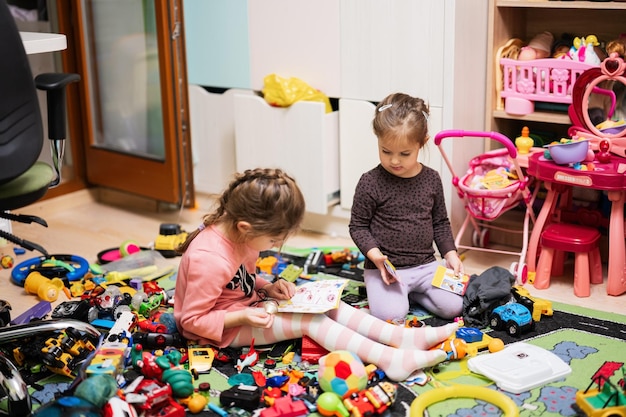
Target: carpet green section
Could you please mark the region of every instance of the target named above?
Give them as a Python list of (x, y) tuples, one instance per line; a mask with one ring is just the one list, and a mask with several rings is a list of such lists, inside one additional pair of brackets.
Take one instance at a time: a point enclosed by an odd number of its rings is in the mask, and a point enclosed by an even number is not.
[[(446, 363), (430, 370), (431, 381), (424, 387), (411, 387), (418, 394), (438, 387), (459, 384), (475, 384), (484, 385), (503, 393), (513, 399), (519, 408), (520, 416), (575, 416), (576, 414), (572, 406), (577, 391), (586, 389), (596, 371), (608, 361), (625, 363), (624, 340), (610, 338), (572, 329), (564, 329), (526, 340), (526, 342), (546, 349), (554, 353), (571, 366), (573, 372), (567, 377), (519, 394), (511, 394), (499, 389), (489, 381), (477, 377), (467, 369), (466, 360)], [(432, 405), (428, 410), (430, 416), (448, 416), (452, 417), (469, 416), (501, 416), (500, 410), (484, 401), (454, 399)], [(611, 378), (615, 384), (623, 376), (619, 371)]]

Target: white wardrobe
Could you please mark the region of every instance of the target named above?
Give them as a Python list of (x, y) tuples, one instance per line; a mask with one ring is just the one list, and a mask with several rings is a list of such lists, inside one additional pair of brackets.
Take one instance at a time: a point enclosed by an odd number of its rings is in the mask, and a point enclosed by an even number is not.
[[(264, 0), (185, 0), (184, 6), (190, 88), (191, 130), (197, 192), (219, 193), (234, 171), (256, 166), (281, 167), (294, 175), (302, 187), (312, 220), (309, 228), (346, 235), (348, 230), (329, 230), (323, 223), (343, 225), (330, 218), (348, 219), (355, 185), (361, 174), (378, 163), (376, 140), (370, 128), (375, 104), (390, 93), (399, 91), (424, 98), (430, 104), (431, 114), (429, 122), (431, 137), (443, 129), (482, 130), (484, 125), (485, 80), (486, 66), (491, 60), (486, 56), (488, 0)], [(334, 112), (325, 113), (323, 103), (299, 102), (287, 108), (270, 107), (260, 95), (264, 77), (273, 73), (286, 77), (297, 77), (332, 98), (335, 105)], [(422, 162), (441, 172), (454, 228), (462, 221), (465, 213), (454, 196), (450, 175), (433, 143), (421, 155)], [(472, 157), (484, 151), (483, 142), (463, 139), (443, 142), (448, 154), (462, 173)]]

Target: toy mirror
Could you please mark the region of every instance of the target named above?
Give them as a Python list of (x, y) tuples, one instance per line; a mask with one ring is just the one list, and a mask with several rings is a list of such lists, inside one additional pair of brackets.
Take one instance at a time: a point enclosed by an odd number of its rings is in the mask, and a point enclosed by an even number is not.
[(610, 151), (620, 156), (626, 156), (626, 63), (614, 52), (601, 63), (600, 67), (588, 69), (580, 75), (573, 86), (572, 97), (572, 104), (569, 110), (569, 114), (573, 124), (569, 133), (571, 137), (584, 137), (590, 140), (593, 149), (597, 150), (600, 142), (609, 143)]

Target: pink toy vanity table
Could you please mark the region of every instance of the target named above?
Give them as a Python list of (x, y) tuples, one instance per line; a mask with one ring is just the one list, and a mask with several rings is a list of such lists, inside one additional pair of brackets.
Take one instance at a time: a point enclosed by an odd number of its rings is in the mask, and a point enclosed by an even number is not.
[[(626, 254), (624, 226), (624, 205), (626, 201), (626, 114), (626, 101), (623, 93), (626, 89), (626, 63), (614, 53), (597, 68), (591, 68), (580, 74), (573, 87), (569, 116), (573, 123), (569, 133), (573, 139), (587, 139), (594, 154), (593, 169), (587, 171), (577, 170), (568, 165), (558, 165), (551, 160), (547, 160), (542, 153), (536, 153), (528, 158), (528, 174), (543, 182), (548, 192), (542, 208), (534, 226), (529, 243), (527, 262), (529, 272), (536, 272), (538, 249), (541, 234), (547, 222), (551, 220), (556, 210), (558, 197), (567, 195), (570, 188), (574, 186), (600, 190), (606, 193), (611, 203), (611, 211), (608, 224), (609, 234), (609, 248), (607, 294), (616, 296), (626, 292)], [(590, 121), (589, 111), (592, 107), (604, 113), (606, 122), (596, 126)], [(602, 100), (602, 96), (611, 98), (608, 102)], [(600, 130), (602, 125), (608, 125), (608, 128)], [(614, 116), (614, 111), (619, 111), (619, 116)]]
[(616, 296), (626, 292), (626, 250), (624, 228), (624, 205), (626, 201), (626, 158), (611, 156), (610, 162), (605, 164), (594, 162), (597, 170), (591, 171), (581, 171), (565, 166), (558, 165), (552, 161), (545, 159), (542, 153), (535, 153), (528, 159), (528, 174), (543, 182), (548, 193), (533, 228), (529, 243), (527, 258), (527, 264), (530, 272), (536, 272), (536, 267), (540, 235), (546, 224), (556, 210), (558, 197), (565, 194), (567, 190), (573, 186), (584, 187), (606, 191), (611, 204), (611, 213), (609, 221), (609, 247), (607, 294)]

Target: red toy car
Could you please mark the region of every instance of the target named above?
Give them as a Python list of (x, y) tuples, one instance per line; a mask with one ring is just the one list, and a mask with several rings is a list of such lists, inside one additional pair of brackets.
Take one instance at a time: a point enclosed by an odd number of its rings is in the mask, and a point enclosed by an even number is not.
[(168, 404), (170, 399), (172, 398), (172, 390), (170, 384), (163, 384), (155, 380), (149, 379), (143, 379), (137, 386), (132, 393), (126, 393), (126, 401), (132, 404), (137, 408), (143, 410), (150, 410), (154, 411)]
[(346, 408), (350, 413), (351, 417), (367, 417), (384, 413), (386, 409), (394, 403), (397, 391), (397, 386), (389, 382), (380, 382), (362, 391), (354, 394), (348, 398), (344, 399), (344, 404)]

